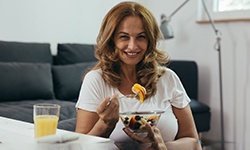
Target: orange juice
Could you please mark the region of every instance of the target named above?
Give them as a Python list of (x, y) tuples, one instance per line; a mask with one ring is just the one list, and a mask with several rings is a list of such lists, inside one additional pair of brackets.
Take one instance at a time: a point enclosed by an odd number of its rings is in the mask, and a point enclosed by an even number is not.
[(56, 131), (59, 117), (54, 115), (39, 115), (34, 118), (35, 130), (35, 136), (36, 138), (48, 135), (56, 134)]

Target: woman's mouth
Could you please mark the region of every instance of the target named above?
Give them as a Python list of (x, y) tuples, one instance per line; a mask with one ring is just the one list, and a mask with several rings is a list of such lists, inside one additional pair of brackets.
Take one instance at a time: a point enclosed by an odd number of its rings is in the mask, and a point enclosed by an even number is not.
[(126, 54), (130, 56), (134, 56), (138, 54), (140, 52), (132, 52), (134, 53), (130, 52), (125, 52)]

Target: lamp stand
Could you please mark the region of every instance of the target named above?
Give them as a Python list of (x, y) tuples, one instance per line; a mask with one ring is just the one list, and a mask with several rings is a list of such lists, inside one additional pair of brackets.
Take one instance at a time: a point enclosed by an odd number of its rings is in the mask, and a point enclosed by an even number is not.
[(169, 15), (168, 19), (171, 20), (172, 16), (180, 10), (189, 0), (186, 0), (178, 7)]
[(216, 36), (216, 42), (214, 47), (218, 52), (219, 68), (219, 80), (220, 90), (219, 88), (220, 92), (220, 109), (221, 125), (221, 150), (225, 150), (225, 148), (224, 141), (225, 143), (224, 136), (224, 120), (223, 111), (224, 113), (223, 108), (223, 96), (222, 79), (222, 70), (221, 53), (221, 42), (220, 44), (221, 38), (221, 32), (215, 27), (215, 23), (214, 22), (211, 18), (210, 14), (208, 10), (204, 0), (202, 0), (202, 3), (205, 11), (209, 19), (210, 23), (212, 26)]

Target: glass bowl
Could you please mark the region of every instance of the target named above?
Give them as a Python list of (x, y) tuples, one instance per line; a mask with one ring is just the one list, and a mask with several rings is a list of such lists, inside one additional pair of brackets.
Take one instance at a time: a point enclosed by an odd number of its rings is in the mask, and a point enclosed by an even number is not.
[(125, 127), (129, 128), (132, 132), (137, 133), (142, 133), (147, 132), (146, 127), (146, 123), (148, 123), (152, 126), (156, 126), (159, 120), (162, 113), (164, 113), (164, 111), (160, 111), (161, 110), (157, 111), (144, 111), (126, 112), (120, 113), (120, 118), (123, 123)]

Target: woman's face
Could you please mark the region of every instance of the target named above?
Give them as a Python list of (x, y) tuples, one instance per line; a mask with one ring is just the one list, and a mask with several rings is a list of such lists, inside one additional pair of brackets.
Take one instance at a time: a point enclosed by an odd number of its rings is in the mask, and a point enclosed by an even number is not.
[(142, 60), (147, 49), (148, 43), (148, 42), (142, 21), (138, 16), (128, 16), (123, 19), (118, 26), (114, 37), (115, 48), (119, 51), (119, 56), (121, 60), (124, 64), (130, 65), (134, 65), (134, 66)]

